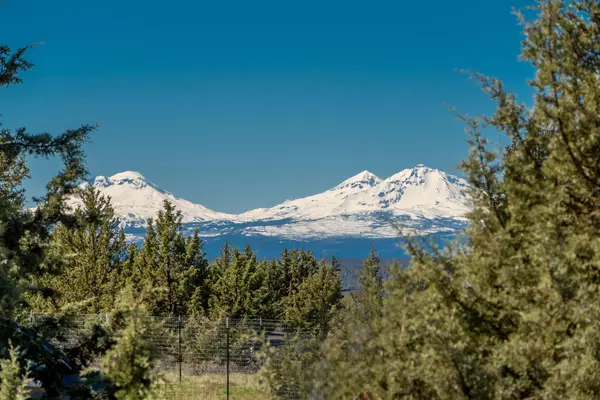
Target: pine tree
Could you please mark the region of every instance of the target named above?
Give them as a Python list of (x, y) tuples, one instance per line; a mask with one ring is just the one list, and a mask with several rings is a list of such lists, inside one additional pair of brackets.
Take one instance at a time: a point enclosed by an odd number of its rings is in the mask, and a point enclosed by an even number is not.
[(188, 315), (197, 316), (205, 316), (208, 312), (210, 293), (209, 270), (209, 266), (206, 254), (203, 249), (203, 243), (199, 236), (199, 232), (196, 228), (192, 237), (188, 238), (186, 245), (186, 258), (185, 263), (190, 267), (189, 276), (186, 282), (186, 293), (193, 293), (190, 299), (190, 304), (186, 307)]
[(331, 258), (330, 264), (333, 268), (336, 273), (341, 274), (342, 268), (342, 264), (340, 260), (338, 259), (333, 255)]
[(341, 290), (341, 280), (336, 268), (323, 259), (319, 262), (315, 273), (305, 278), (299, 286), (298, 290), (289, 294), (285, 301), (285, 319), (290, 322), (300, 329), (306, 331), (313, 330), (320, 334), (322, 337), (326, 336), (331, 328), (331, 324), (336, 313), (339, 310), (342, 297)]
[(253, 307), (257, 310), (256, 314), (263, 318), (272, 319), (282, 319), (284, 315), (283, 301), (287, 294), (288, 286), (286, 282), (286, 274), (278, 259), (268, 261), (266, 260), (261, 261), (257, 267), (257, 271), (254, 277), (251, 285), (253, 289), (253, 300), (255, 304)]
[(148, 286), (158, 290), (147, 300), (150, 313), (154, 315), (187, 315), (192, 296), (198, 299), (198, 294), (194, 295), (198, 286), (204, 281), (206, 262), (201, 247), (201, 242), (197, 234), (188, 240), (184, 237), (182, 227), (182, 216), (180, 211), (176, 211), (171, 203), (165, 199), (162, 210), (158, 213), (156, 221), (149, 219), (145, 240), (139, 253), (135, 258), (132, 280), (138, 291)]
[[(48, 134), (29, 134), (25, 128), (19, 128), (14, 133), (0, 125), (0, 161), (2, 185), (0, 185), (0, 224), (2, 228), (0, 234), (0, 256), (3, 260), (3, 272), (0, 276), (6, 281), (1, 285), (7, 288), (6, 293), (17, 293), (13, 290), (21, 285), (17, 284), (22, 276), (39, 273), (42, 267), (51, 268), (58, 261), (48, 259), (48, 245), (51, 228), (58, 223), (70, 224), (73, 220), (66, 211), (65, 198), (74, 193), (78, 183), (85, 175), (84, 155), (81, 146), (96, 127), (85, 125), (78, 129), (70, 130), (61, 135), (54, 137)], [(25, 208), (25, 198), (22, 184), (29, 171), (26, 165), (26, 156), (43, 157), (60, 156), (65, 168), (48, 183), (46, 195), (39, 199), (39, 206), (34, 213)], [(20, 73), (33, 66), (23, 57), (30, 46), (12, 52), (7, 46), (0, 46), (0, 87), (21, 82)], [(15, 298), (11, 300), (4, 296), (2, 314), (10, 314), (18, 302)]]
[(253, 304), (252, 300), (251, 283), (257, 271), (257, 264), (256, 255), (252, 250), (250, 246), (246, 245), (243, 252), (236, 248), (232, 252), (226, 244), (222, 250), (222, 255), (216, 262), (213, 268), (217, 271), (214, 278), (211, 289), (210, 310), (212, 316), (216, 318), (225, 317), (235, 318), (255, 316), (255, 310), (250, 308)]
[(125, 236), (110, 204), (110, 198), (105, 197), (92, 187), (81, 193), (82, 206), (75, 211), (76, 225), (71, 227), (59, 226), (52, 232), (53, 249), (64, 261), (59, 272), (43, 277), (40, 282), (53, 290), (55, 295), (51, 304), (58, 307), (73, 303), (81, 303), (84, 311), (94, 313), (111, 310), (118, 292), (123, 288), (122, 265), (125, 254)]
[(364, 261), (363, 268), (359, 273), (359, 280), (361, 287), (361, 291), (359, 295), (360, 299), (359, 301), (363, 304), (365, 311), (365, 318), (368, 320), (374, 318), (380, 317), (382, 312), (384, 291), (383, 282), (381, 275), (381, 271), (380, 260), (374, 245), (373, 246), (370, 251), (368, 258)]
[(133, 286), (133, 279), (135, 271), (136, 265), (136, 260), (138, 256), (139, 252), (138, 245), (134, 242), (132, 242), (127, 245), (126, 254), (122, 264), (122, 277), (125, 281), (126, 286)]

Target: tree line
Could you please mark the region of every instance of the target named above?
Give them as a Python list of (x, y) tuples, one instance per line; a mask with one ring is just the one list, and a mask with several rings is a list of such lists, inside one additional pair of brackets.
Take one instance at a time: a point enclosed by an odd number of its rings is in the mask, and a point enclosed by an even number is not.
[(73, 211), (74, 225), (57, 225), (50, 236), (49, 251), (53, 257), (63, 260), (58, 267), (35, 277), (34, 284), (45, 289), (43, 293), (35, 292), (27, 298), (35, 311), (53, 313), (60, 312), (67, 307), (85, 313), (108, 313), (114, 309), (120, 292), (128, 288), (141, 295), (149, 313), (155, 316), (173, 316), (204, 317), (212, 319), (231, 318), (260, 318), (284, 320), (299, 329), (326, 334), (333, 316), (340, 307), (341, 294), (340, 263), (335, 257), (317, 259), (311, 252), (300, 249), (284, 250), (279, 258), (261, 261), (248, 244), (242, 250), (225, 242), (219, 255), (212, 263), (208, 262), (198, 230), (186, 237), (183, 230), (181, 213), (166, 199), (156, 218), (148, 219), (146, 233), (142, 245), (128, 243), (109, 199), (93, 187), (79, 191), (82, 206)]
[[(153, 366), (152, 344), (143, 337), (156, 328), (146, 315), (208, 318), (249, 318), (256, 317), (284, 319), (300, 329), (326, 336), (341, 299), (340, 264), (335, 258), (318, 259), (308, 251), (287, 250), (276, 260), (260, 260), (248, 245), (243, 250), (225, 245), (216, 261), (209, 264), (197, 231), (190, 238), (183, 235), (181, 214), (167, 201), (156, 218), (148, 221), (147, 234), (141, 247), (128, 243), (109, 200), (93, 189), (82, 190), (79, 185), (87, 176), (83, 146), (97, 126), (85, 125), (57, 135), (30, 133), (26, 128), (8, 129), (0, 125), (0, 400), (25, 399), (24, 383), (27, 377), (40, 382), (49, 399), (72, 398), (144, 399), (153, 397), (160, 379)], [(37, 200), (35, 209), (28, 208), (23, 183), (30, 173), (28, 163), (33, 157), (58, 158), (63, 166), (47, 184), (45, 194)], [(34, 66), (25, 58), (31, 46), (15, 50), (0, 45), (0, 88), (22, 83), (21, 74)], [(109, 324), (92, 323), (68, 346), (58, 346), (73, 328), (73, 315), (98, 312), (107, 313)], [(72, 211), (67, 205), (67, 199), (80, 195), (82, 207)], [(41, 312), (33, 321), (28, 318), (29, 309)], [(102, 387), (102, 394), (96, 393), (98, 387)]]
[[(306, 398), (340, 399), (600, 399), (600, 52), (600, 4), (595, 0), (540, 0), (524, 15), (516, 13), (524, 30), (522, 56), (536, 71), (530, 83), (534, 97), (530, 105), (521, 103), (500, 81), (477, 73), (469, 74), (498, 105), (493, 115), (471, 118), (456, 114), (468, 126), (470, 153), (461, 166), (471, 186), (471, 210), (464, 240), (453, 242), (443, 249), (409, 239), (406, 246), (412, 257), (409, 268), (391, 268), (384, 283), (374, 253), (369, 257), (360, 276), (362, 290), (340, 300), (338, 268), (333, 260), (317, 260), (308, 253), (290, 251), (274, 261), (258, 261), (252, 250), (224, 247), (219, 258), (209, 266), (197, 236), (183, 238), (179, 213), (166, 204), (161, 214), (149, 224), (146, 241), (140, 249), (125, 245), (124, 234), (115, 224), (108, 201), (90, 190), (88, 203), (99, 204), (94, 212), (67, 213), (64, 200), (74, 194), (86, 171), (81, 146), (94, 126), (84, 126), (57, 136), (29, 134), (26, 129), (0, 131), (0, 324), (0, 397), (19, 398), (23, 374), (30, 373), (41, 381), (52, 399), (66, 392), (61, 379), (67, 372), (62, 361), (66, 356), (86, 380), (94, 377), (84, 372), (94, 358), (102, 355), (102, 372), (112, 398), (148, 399), (157, 378), (150, 367), (153, 354), (138, 334), (149, 328), (137, 317), (142, 313), (201, 315), (206, 317), (268, 315), (307, 325), (322, 334), (318, 341), (292, 341), (285, 347), (268, 349), (263, 365), (265, 380), (274, 392), (290, 384)], [(46, 310), (114, 309), (119, 317), (111, 328), (94, 327), (78, 346), (64, 351), (48, 345), (46, 340), (60, 337), (61, 318), (46, 319), (32, 329), (20, 323), (22, 310), (30, 305)], [(59, 157), (65, 166), (50, 183), (35, 213), (25, 209), (23, 186), (29, 156)], [(20, 73), (32, 66), (24, 58), (27, 48), (13, 52), (0, 46), (0, 86), (20, 83)], [(493, 147), (483, 133), (490, 128), (506, 135), (507, 147)]]

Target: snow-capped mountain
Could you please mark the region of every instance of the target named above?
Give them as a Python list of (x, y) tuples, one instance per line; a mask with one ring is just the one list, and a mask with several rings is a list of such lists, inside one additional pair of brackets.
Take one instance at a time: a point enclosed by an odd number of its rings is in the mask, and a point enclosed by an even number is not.
[(402, 227), (405, 232), (415, 234), (425, 234), (444, 231), (453, 231), (465, 225), (464, 215), (468, 212), (467, 183), (462, 179), (439, 170), (429, 168), (421, 164), (414, 168), (404, 170), (386, 179), (381, 179), (368, 171), (364, 171), (325, 192), (304, 198), (288, 201), (271, 208), (251, 210), (238, 216), (240, 221), (264, 221), (281, 222), (246, 228), (251, 233), (272, 236), (295, 237), (332, 237), (341, 236), (370, 237), (394, 237), (398, 235), (397, 229), (389, 222), (394, 222)]
[[(126, 171), (109, 177), (97, 176), (93, 182), (81, 184), (82, 188), (93, 186), (105, 195), (110, 196), (112, 204), (123, 225), (130, 227), (144, 227), (148, 218), (154, 217), (162, 207), (164, 200), (169, 200), (176, 208), (182, 212), (184, 223), (204, 222), (218, 220), (226, 220), (234, 218), (235, 216), (211, 210), (201, 205), (195, 204), (183, 199), (178, 198), (149, 181), (138, 172)], [(74, 198), (69, 201), (69, 206), (76, 207), (81, 206), (81, 199)]]
[[(454, 232), (465, 225), (464, 213), (468, 212), (467, 183), (458, 177), (418, 164), (415, 168), (404, 170), (386, 179), (382, 179), (367, 171), (359, 173), (327, 191), (308, 197), (287, 201), (274, 207), (251, 210), (238, 215), (221, 213), (179, 198), (150, 182), (137, 172), (124, 172), (108, 177), (99, 176), (90, 184), (111, 198), (112, 203), (124, 226), (135, 234), (140, 235), (147, 219), (154, 216), (161, 209), (163, 201), (167, 198), (183, 215), (183, 221), (188, 228), (198, 228), (203, 236), (210, 237), (233, 235), (247, 237), (266, 237), (290, 240), (310, 240), (328, 238), (394, 238), (398, 233), (391, 222), (401, 225), (406, 232), (416, 234), (427, 234), (439, 232)], [(79, 207), (80, 201), (73, 198), (69, 203), (74, 207)]]
[(268, 209), (257, 209), (243, 213), (239, 217), (244, 220), (282, 219), (289, 218), (297, 220), (326, 218), (332, 216), (376, 212), (389, 212), (393, 214), (416, 214), (426, 217), (461, 217), (467, 210), (466, 181), (438, 170), (428, 168), (421, 164), (414, 168), (404, 170), (384, 180), (366, 170), (346, 180), (328, 191), (308, 197), (289, 201)]

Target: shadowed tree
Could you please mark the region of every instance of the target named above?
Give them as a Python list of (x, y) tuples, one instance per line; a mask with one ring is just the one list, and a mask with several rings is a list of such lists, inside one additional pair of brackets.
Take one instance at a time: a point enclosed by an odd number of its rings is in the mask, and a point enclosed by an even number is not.
[[(42, 346), (44, 335), (48, 341), (57, 334), (57, 329), (40, 324), (34, 329), (23, 328), (15, 319), (24, 305), (24, 294), (33, 292), (49, 295), (50, 291), (34, 283), (35, 279), (44, 274), (59, 271), (63, 262), (50, 251), (52, 229), (57, 226), (75, 226), (77, 222), (75, 217), (69, 213), (64, 200), (75, 193), (77, 186), (86, 175), (86, 170), (82, 146), (95, 127), (91, 125), (85, 125), (56, 136), (45, 133), (33, 134), (23, 127), (11, 131), (0, 124), (0, 322), (2, 326), (0, 337), (0, 358), (7, 359), (9, 355), (9, 342), (20, 349), (32, 364), (44, 364), (45, 371), (31, 370), (32, 378), (39, 380), (51, 398), (66, 393), (61, 377), (65, 374), (72, 374), (73, 370), (65, 367), (61, 362), (62, 352), (49, 346)], [(22, 184), (29, 172), (25, 161), (30, 157), (60, 158), (63, 168), (47, 183), (45, 194), (37, 200), (37, 207), (33, 211), (27, 208), (25, 194)], [(5, 46), (0, 46), (0, 88), (21, 82), (20, 73), (33, 66), (24, 57), (29, 47), (13, 51)], [(20, 358), (19, 363), (24, 364), (25, 360)], [(74, 364), (74, 368), (86, 366)]]

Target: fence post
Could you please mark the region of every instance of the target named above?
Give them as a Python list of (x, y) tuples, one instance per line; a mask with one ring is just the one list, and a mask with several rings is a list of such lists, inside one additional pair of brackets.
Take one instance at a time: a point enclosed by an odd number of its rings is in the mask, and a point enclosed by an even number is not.
[(229, 358), (230, 356), (229, 351), (230, 353), (229, 344), (229, 318), (227, 317), (225, 323), (226, 321), (226, 399), (229, 400), (230, 383), (229, 370)]
[(182, 338), (181, 334), (182, 322), (181, 316), (179, 316), (178, 319), (178, 347), (179, 375), (179, 382), (181, 385), (182, 379), (182, 349), (181, 351)]
[(100, 311), (99, 316), (99, 323), (101, 326), (103, 321), (102, 317), (102, 314)]
[(33, 311), (34, 310), (30, 309), (29, 318), (31, 326), (32, 325), (34, 320), (34, 316)]

